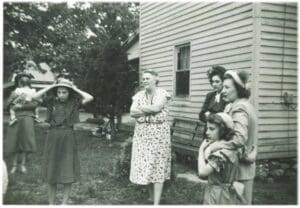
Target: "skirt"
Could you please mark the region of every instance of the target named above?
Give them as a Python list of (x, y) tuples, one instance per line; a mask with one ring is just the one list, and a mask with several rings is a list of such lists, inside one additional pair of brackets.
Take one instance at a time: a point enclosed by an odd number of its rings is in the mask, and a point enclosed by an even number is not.
[(19, 153), (24, 152), (29, 153), (36, 152), (37, 148), (35, 136), (34, 124), (34, 120), (32, 116), (19, 116), (17, 122), (11, 126), (7, 126), (7, 135), (5, 140), (4, 141), (4, 154), (7, 156), (14, 153)]
[(72, 128), (50, 128), (45, 145), (44, 152), (44, 158), (43, 177), (46, 182), (50, 184), (65, 183), (71, 183), (75, 182), (79, 180), (80, 174), (80, 167), (77, 147), (77, 143), (76, 139), (75, 134)]

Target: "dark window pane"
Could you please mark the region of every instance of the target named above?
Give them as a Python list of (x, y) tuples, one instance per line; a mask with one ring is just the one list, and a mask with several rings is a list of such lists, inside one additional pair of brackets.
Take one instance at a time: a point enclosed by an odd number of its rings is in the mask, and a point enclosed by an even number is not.
[(185, 97), (189, 95), (189, 85), (190, 75), (189, 71), (177, 71), (176, 74), (176, 96)]

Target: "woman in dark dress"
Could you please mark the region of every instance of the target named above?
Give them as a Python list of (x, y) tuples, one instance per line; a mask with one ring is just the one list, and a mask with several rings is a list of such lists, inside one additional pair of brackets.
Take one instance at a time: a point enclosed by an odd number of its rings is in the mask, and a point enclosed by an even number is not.
[[(16, 173), (18, 166), (18, 158), (21, 157), (20, 171), (23, 173), (27, 173), (27, 169), (25, 165), (28, 153), (36, 152), (37, 147), (35, 137), (34, 124), (35, 110), (38, 104), (36, 101), (29, 101), (25, 103), (21, 104), (12, 104), (15, 97), (14, 92), (13, 92), (8, 99), (6, 106), (7, 110), (10, 108), (16, 110), (16, 116), (18, 120), (14, 125), (8, 126), (7, 133), (7, 137), (4, 141), (4, 152), (5, 156), (12, 156), (13, 162), (12, 168), (9, 173)], [(30, 83), (31, 75), (26, 73), (19, 73), (15, 78), (15, 84), (17, 88), (21, 82)]]
[(221, 98), (221, 93), (223, 86), (224, 73), (227, 72), (225, 68), (221, 66), (213, 66), (212, 69), (211, 69), (207, 72), (210, 83), (214, 90), (213, 92), (209, 92), (206, 96), (201, 112), (199, 114), (199, 118), (202, 122), (206, 123), (207, 118), (210, 113), (214, 113), (223, 112), (223, 111), (225, 107), (225, 101)]
[(47, 121), (50, 125), (50, 129), (48, 133), (47, 139), (45, 144), (44, 155), (43, 178), (48, 184), (48, 189), (49, 203), (54, 205), (55, 199), (57, 184), (63, 184), (64, 186), (63, 204), (67, 203), (71, 189), (71, 184), (78, 180), (80, 175), (80, 171), (78, 154), (75, 133), (73, 130), (73, 125), (79, 121), (79, 109), (81, 105), (93, 100), (93, 97), (89, 94), (78, 89), (68, 80), (61, 78), (58, 83), (50, 86), (38, 92), (35, 99), (40, 99), (42, 95), (49, 91), (55, 92), (53, 97), (47, 96), (42, 103), (47, 107)]

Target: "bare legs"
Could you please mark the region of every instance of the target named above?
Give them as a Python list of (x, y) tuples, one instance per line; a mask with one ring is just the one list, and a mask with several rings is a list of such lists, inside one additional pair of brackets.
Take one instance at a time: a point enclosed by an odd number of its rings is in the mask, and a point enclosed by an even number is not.
[(67, 183), (69, 184), (64, 184), (64, 191), (63, 200), (62, 204), (67, 204), (67, 200), (68, 201), (71, 190), (71, 183)]
[(160, 201), (163, 188), (163, 183), (154, 183), (153, 185), (151, 184), (148, 185), (149, 199), (149, 200), (154, 201), (154, 205), (159, 205), (159, 203)]
[[(48, 191), (49, 203), (50, 205), (54, 205), (55, 203), (56, 189), (57, 191), (57, 184), (48, 184)], [(71, 190), (71, 183), (66, 183), (68, 184), (63, 184), (64, 188), (63, 186), (63, 199), (62, 204), (67, 204), (70, 194)]]
[(13, 165), (11, 170), (10, 173), (12, 173), (12, 174), (16, 172), (17, 171), (18, 159), (19, 154), (21, 157), (21, 164), (20, 168), (22, 169), (20, 169), (22, 173), (26, 173), (27, 171), (25, 164), (26, 164), (26, 155), (27, 157), (26, 153), (22, 152), (24, 153), (15, 153), (15, 155), (13, 157)]
[(56, 184), (48, 184), (48, 191), (49, 203), (50, 205), (54, 205), (55, 203), (55, 198), (57, 186)]

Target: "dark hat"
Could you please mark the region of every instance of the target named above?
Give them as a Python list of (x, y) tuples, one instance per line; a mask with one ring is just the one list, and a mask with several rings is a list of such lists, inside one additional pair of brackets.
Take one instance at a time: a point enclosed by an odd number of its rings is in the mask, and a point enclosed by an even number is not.
[(14, 81), (15, 85), (18, 85), (19, 81), (22, 77), (26, 77), (30, 79), (34, 78), (34, 76), (32, 74), (24, 72), (20, 72), (22, 73), (18, 73), (15, 78)]

